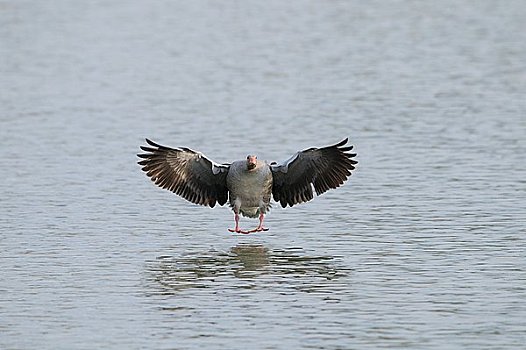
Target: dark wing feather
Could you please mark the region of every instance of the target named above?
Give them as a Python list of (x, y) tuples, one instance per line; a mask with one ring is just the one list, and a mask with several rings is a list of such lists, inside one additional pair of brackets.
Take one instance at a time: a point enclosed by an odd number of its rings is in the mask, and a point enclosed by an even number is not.
[(345, 146), (349, 139), (345, 139), (337, 144), (331, 146), (320, 148), (311, 148), (298, 152), (288, 160), (280, 164), (271, 164), (273, 176), (273, 187), (272, 191), (274, 200), (280, 203), (282, 207), (291, 206), (313, 199), (312, 184), (318, 196), (332, 188), (336, 188), (343, 184), (351, 174), (351, 171), (355, 169), (354, 165), (358, 162), (353, 159), (357, 154), (348, 152), (352, 150), (353, 146)]
[(146, 139), (149, 146), (141, 146), (141, 149), (147, 153), (137, 154), (142, 160), (138, 162), (142, 169), (153, 182), (160, 187), (171, 191), (193, 203), (207, 206), (214, 207), (216, 202), (223, 206), (226, 202), (228, 197), (228, 191), (226, 183), (226, 178), (229, 168), (229, 164), (217, 164), (200, 153), (187, 148), (170, 148), (155, 143), (150, 140)]

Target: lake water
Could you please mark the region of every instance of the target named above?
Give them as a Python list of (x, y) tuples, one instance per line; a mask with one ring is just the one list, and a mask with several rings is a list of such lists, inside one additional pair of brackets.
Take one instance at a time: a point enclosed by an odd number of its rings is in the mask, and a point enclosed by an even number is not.
[[(522, 1), (290, 1), (0, 1), (0, 190), (0, 349), (520, 349), (526, 341), (526, 4)], [(197, 207), (153, 185), (139, 169), (136, 154), (145, 137), (170, 146), (187, 146), (201, 151), (218, 162), (230, 162), (255, 152), (262, 159), (282, 161), (300, 149), (331, 144), (349, 136), (358, 154), (358, 169), (344, 186), (306, 204), (283, 210), (276, 204), (267, 219), (268, 232), (240, 236), (226, 231), (235, 224), (230, 209)], [(242, 228), (256, 227), (257, 220), (241, 219)]]

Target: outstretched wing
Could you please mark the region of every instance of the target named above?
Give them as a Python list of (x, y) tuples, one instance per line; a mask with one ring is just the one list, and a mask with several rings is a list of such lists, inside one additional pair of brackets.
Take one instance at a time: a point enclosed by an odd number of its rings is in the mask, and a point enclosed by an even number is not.
[(141, 146), (141, 149), (147, 153), (137, 154), (142, 160), (138, 162), (142, 169), (153, 182), (160, 187), (171, 191), (193, 203), (207, 206), (214, 207), (217, 201), (221, 205), (226, 203), (228, 196), (228, 191), (226, 183), (226, 177), (230, 164), (217, 164), (199, 152), (186, 148), (170, 148), (155, 143), (148, 139), (145, 140), (150, 146)]
[(354, 165), (358, 163), (353, 158), (357, 155), (354, 153), (348, 153), (354, 146), (346, 146), (348, 138), (334, 145), (321, 148), (311, 148), (298, 152), (286, 161), (280, 164), (272, 163), (271, 168), (273, 176), (273, 186), (272, 191), (275, 202), (280, 202), (282, 207), (291, 206), (300, 203), (306, 202), (313, 199), (312, 184), (318, 196), (332, 188), (336, 188), (343, 184), (351, 174), (351, 171), (355, 169)]

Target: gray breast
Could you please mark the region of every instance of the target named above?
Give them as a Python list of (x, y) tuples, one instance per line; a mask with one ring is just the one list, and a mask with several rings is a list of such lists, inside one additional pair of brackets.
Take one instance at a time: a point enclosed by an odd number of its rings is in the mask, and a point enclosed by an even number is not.
[(256, 217), (261, 213), (265, 213), (269, 208), (272, 189), (272, 174), (269, 166), (266, 162), (258, 161), (256, 168), (251, 171), (247, 171), (246, 161), (236, 161), (231, 164), (226, 180), (229, 193), (229, 202), (234, 211), (238, 210), (242, 215), (250, 217)]

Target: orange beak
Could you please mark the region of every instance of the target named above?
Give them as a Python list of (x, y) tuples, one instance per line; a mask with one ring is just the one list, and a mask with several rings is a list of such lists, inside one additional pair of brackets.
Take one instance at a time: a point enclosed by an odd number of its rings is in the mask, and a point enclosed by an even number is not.
[(250, 170), (254, 169), (257, 165), (257, 157), (255, 156), (248, 156), (247, 159), (247, 166), (248, 170)]

